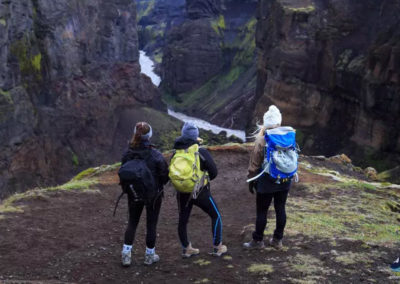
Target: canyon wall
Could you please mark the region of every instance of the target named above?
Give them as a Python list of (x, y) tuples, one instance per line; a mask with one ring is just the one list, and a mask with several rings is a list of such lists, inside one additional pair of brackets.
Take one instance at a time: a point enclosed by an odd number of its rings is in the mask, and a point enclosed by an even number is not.
[(298, 128), (298, 135), (307, 153), (335, 154), (340, 151), (344, 151), (364, 165), (373, 164), (381, 169), (400, 163), (400, 129), (398, 125), (400, 121), (400, 1), (396, 0), (373, 1), (339, 0), (259, 0), (256, 42), (260, 54), (257, 66), (258, 80), (256, 95), (256, 108), (249, 129), (258, 121), (271, 103), (277, 105), (282, 110), (284, 123)]
[(89, 166), (118, 160), (122, 150), (126, 145), (127, 131), (121, 134), (121, 125), (128, 127), (130, 136), (133, 125), (128, 125), (126, 114), (144, 106), (165, 110), (158, 91), (152, 84), (150, 79), (140, 74), (135, 1), (129, 0), (108, 1), (104, 0), (18, 0), (14, 1), (1, 1), (0, 7), (0, 199), (11, 192), (22, 191), (28, 187), (39, 186), (65, 181), (72, 173)]

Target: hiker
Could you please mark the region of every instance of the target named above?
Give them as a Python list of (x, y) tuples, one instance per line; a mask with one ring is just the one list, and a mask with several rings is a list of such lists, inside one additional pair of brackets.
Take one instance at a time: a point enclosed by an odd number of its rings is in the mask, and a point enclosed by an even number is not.
[(392, 263), (390, 267), (391, 267), (392, 271), (396, 272), (400, 272), (400, 257), (398, 258)]
[[(187, 226), (193, 205), (197, 206), (210, 216), (212, 222), (213, 250), (211, 254), (215, 256), (220, 256), (227, 252), (227, 247), (222, 244), (222, 224), (221, 215), (216, 203), (211, 194), (209, 181), (214, 179), (217, 175), (217, 168), (210, 153), (204, 148), (198, 148), (201, 141), (199, 137), (199, 130), (194, 124), (186, 122), (183, 127), (181, 133), (182, 135), (176, 139), (174, 146), (174, 154), (171, 160), (169, 177), (177, 192), (177, 199), (179, 215), (178, 233), (183, 250), (182, 257), (187, 258), (199, 254), (199, 249), (193, 248), (191, 243), (188, 239), (187, 230)], [(185, 174), (189, 176), (184, 177)]]
[[(267, 222), (267, 213), (273, 198), (276, 215), (276, 228), (272, 237), (268, 243), (277, 249), (281, 249), (284, 230), (286, 223), (286, 213), (285, 206), (291, 184), (291, 177), (281, 179), (280, 176), (285, 174), (280, 173), (274, 178), (271, 169), (277, 169), (271, 165), (265, 166), (265, 157), (267, 153), (273, 154), (268, 151), (266, 139), (273, 139), (269, 134), (279, 134), (291, 135), (293, 140), (291, 143), (295, 145), (294, 130), (290, 127), (281, 127), (282, 116), (277, 106), (271, 105), (268, 111), (264, 114), (263, 121), (263, 125), (259, 126), (255, 136), (255, 144), (253, 152), (251, 153), (248, 171), (249, 190), (252, 195), (256, 191), (256, 228), (252, 235), (252, 240), (243, 244), (244, 248), (263, 248), (264, 244), (263, 237)], [(291, 174), (297, 170), (297, 149), (294, 153), (295, 164)], [(272, 147), (272, 140), (270, 143)]]
[(152, 135), (152, 128), (147, 122), (138, 122), (135, 127), (133, 136), (130, 142), (129, 149), (123, 154), (121, 170), (125, 167), (132, 166), (134, 173), (139, 173), (139, 178), (133, 178), (132, 182), (126, 181), (121, 181), (121, 186), (128, 196), (129, 220), (124, 239), (124, 243), (122, 251), (122, 266), (129, 266), (131, 263), (131, 253), (136, 230), (144, 207), (146, 207), (147, 228), (146, 239), (146, 247), (144, 265), (150, 265), (160, 260), (159, 256), (155, 253), (156, 233), (156, 229), (162, 201), (162, 194), (163, 186), (168, 182), (168, 166), (163, 156), (150, 142)]

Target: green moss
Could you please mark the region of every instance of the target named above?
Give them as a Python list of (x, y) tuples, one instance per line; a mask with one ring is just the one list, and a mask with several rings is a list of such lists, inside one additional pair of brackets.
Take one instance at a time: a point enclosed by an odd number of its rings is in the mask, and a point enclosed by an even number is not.
[(291, 13), (298, 13), (309, 14), (315, 11), (315, 9), (316, 9), (314, 5), (308, 5), (310, 6), (302, 7), (290, 7), (286, 6), (285, 5), (284, 10)]
[(42, 57), (40, 53), (38, 54), (32, 58), (32, 65), (37, 72), (40, 72), (41, 70), (41, 59)]
[(163, 63), (162, 62), (163, 54), (161, 51), (157, 51), (154, 56), (154, 61), (159, 64)]
[(252, 264), (247, 270), (248, 272), (258, 274), (269, 274), (273, 272), (274, 270), (272, 265), (266, 264)]
[(32, 45), (31, 39), (27, 35), (20, 40), (12, 44), (11, 49), (12, 54), (17, 57), (21, 73), (25, 76), (33, 76), (37, 80), (41, 80), (41, 59), (42, 57), (40, 53), (36, 52)]
[(74, 153), (72, 153), (72, 161), (73, 165), (77, 167), (78, 165), (79, 167), (79, 160), (78, 156)]
[(142, 7), (143, 6), (139, 6), (137, 10), (138, 12), (137, 17), (137, 21), (139, 22), (141, 18), (146, 16), (150, 14), (150, 13), (154, 8), (155, 4), (155, 0), (151, 0), (144, 4), (147, 5)]
[(14, 103), (13, 102), (12, 96), (11, 95), (9, 91), (5, 91), (0, 88), (0, 94), (6, 101), (7, 102), (10, 104)]
[(8, 25), (7, 24), (5, 19), (4, 18), (0, 18), (0, 24), (4, 26)]
[(223, 15), (221, 14), (219, 17), (211, 21), (211, 25), (213, 29), (217, 34), (221, 36), (226, 28), (225, 21), (225, 19)]

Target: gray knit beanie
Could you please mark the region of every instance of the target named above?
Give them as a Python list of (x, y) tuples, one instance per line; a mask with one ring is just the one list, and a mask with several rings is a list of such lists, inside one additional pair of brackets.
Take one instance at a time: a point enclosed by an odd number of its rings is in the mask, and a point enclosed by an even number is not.
[(199, 135), (199, 131), (197, 127), (197, 126), (190, 122), (185, 122), (185, 123), (183, 126), (181, 133), (183, 138), (185, 138), (193, 140), (197, 140), (197, 139)]

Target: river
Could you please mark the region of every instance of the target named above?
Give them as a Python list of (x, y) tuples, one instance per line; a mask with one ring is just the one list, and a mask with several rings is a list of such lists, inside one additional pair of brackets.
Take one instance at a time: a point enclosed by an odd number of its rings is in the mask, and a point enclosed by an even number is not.
[[(244, 142), (246, 141), (246, 135), (244, 131), (240, 130), (235, 130), (218, 126), (210, 123), (201, 119), (189, 116), (182, 113), (176, 112), (169, 108), (168, 109), (168, 114), (173, 117), (178, 119), (184, 122), (192, 122), (198, 127), (202, 129), (211, 131), (216, 134), (218, 134), (223, 131), (226, 131), (228, 137), (232, 135), (236, 136)], [(154, 72), (154, 62), (148, 57), (144, 51), (140, 51), (140, 55), (139, 62), (141, 66), (141, 72), (151, 78), (154, 85), (159, 86), (161, 82), (161, 78)]]

